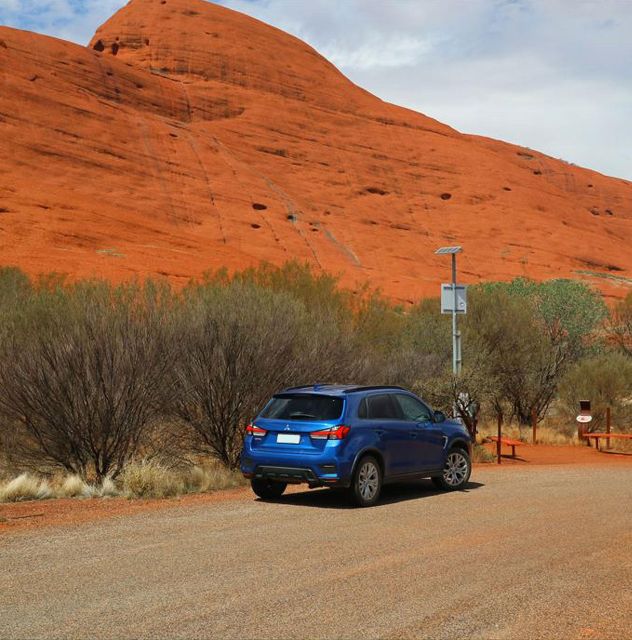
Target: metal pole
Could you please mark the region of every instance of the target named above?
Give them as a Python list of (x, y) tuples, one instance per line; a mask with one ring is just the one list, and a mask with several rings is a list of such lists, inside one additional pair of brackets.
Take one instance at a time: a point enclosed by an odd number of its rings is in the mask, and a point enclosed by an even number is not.
[(537, 441), (537, 413), (535, 409), (533, 409), (532, 412), (532, 443), (535, 445)]
[[(456, 252), (451, 255), (452, 261), (452, 279), (453, 297), (452, 320), (453, 346), (452, 344), (453, 356), (453, 374), (455, 377), (460, 373), (458, 349), (459, 351), (458, 336), (457, 303), (457, 291), (456, 287), (457, 283), (456, 268)], [(457, 403), (455, 402), (453, 408), (454, 419), (458, 417)]]
[(498, 420), (497, 443), (497, 463), (501, 465), (501, 450), (502, 428), (502, 413), (498, 412), (497, 420)]
[[(608, 436), (611, 432), (611, 408), (608, 406), (606, 409), (606, 427)], [(610, 447), (611, 442), (609, 436), (606, 440), (606, 444), (608, 450)]]
[(457, 295), (456, 254), (452, 253), (452, 276), (453, 298), (452, 321), (453, 343), (453, 373), (456, 377), (460, 372), (460, 364), (459, 343), (457, 313)]

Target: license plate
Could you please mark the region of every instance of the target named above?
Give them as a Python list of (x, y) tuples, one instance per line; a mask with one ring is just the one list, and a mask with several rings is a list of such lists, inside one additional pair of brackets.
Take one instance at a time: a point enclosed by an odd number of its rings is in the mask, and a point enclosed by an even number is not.
[(292, 434), (278, 433), (277, 436), (277, 443), (290, 444), (300, 444), (300, 434)]

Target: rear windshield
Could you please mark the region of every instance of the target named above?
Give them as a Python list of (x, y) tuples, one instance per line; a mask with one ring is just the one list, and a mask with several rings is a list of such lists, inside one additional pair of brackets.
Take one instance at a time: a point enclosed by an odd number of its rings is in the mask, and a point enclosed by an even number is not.
[(343, 398), (316, 394), (280, 394), (273, 397), (261, 414), (262, 418), (286, 420), (314, 420), (318, 421), (335, 420), (341, 417), (343, 406)]

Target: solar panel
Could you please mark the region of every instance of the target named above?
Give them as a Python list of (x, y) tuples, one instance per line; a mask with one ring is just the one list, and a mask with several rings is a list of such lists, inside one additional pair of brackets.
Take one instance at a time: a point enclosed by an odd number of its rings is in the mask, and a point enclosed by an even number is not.
[(462, 251), (462, 247), (460, 246), (453, 246), (449, 247), (444, 247), (440, 248), (435, 251), (435, 254), (441, 255), (450, 254), (454, 254), (458, 253)]

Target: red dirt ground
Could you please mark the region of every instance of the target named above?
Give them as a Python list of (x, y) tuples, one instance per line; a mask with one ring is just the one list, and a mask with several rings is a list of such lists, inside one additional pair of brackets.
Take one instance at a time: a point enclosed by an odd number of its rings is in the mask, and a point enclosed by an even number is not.
[(351, 83), (335, 67), (300, 40), (237, 12), (199, 0), (133, 0), (100, 28), (88, 48), (27, 32), (0, 27), (0, 256), (3, 264), (16, 264), (33, 274), (55, 270), (75, 277), (98, 276), (120, 281), (137, 276), (165, 276), (177, 284), (218, 267), (240, 268), (267, 260), (279, 265), (292, 257), (307, 260), (317, 268), (343, 274), (344, 285), (368, 283), (400, 302), (437, 294), (439, 282), (448, 278), (448, 261), (432, 254), (437, 246), (459, 242), (466, 248), (460, 263), (463, 280), (469, 283), (526, 275), (536, 278), (579, 277), (598, 286), (607, 296), (622, 297), (632, 285), (632, 183), (582, 169), (525, 148), (461, 133), (420, 114), (386, 103)]
[[(128, 500), (124, 498), (100, 499), (63, 499), (0, 504), (0, 534), (48, 526), (71, 525), (159, 509), (167, 509), (176, 506), (253, 498), (249, 488), (243, 488), (216, 492), (211, 494), (195, 494), (172, 499), (158, 500)], [(494, 469), (503, 469), (510, 467), (532, 465), (594, 465), (602, 466), (628, 464), (632, 466), (632, 455), (598, 452), (594, 449), (586, 447), (568, 446), (526, 445), (519, 448), (517, 460), (503, 456), (501, 466), (494, 463), (476, 465), (477, 468)], [(299, 486), (289, 491), (305, 491), (305, 486)]]

